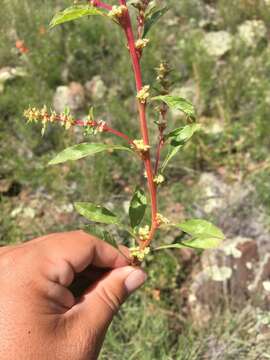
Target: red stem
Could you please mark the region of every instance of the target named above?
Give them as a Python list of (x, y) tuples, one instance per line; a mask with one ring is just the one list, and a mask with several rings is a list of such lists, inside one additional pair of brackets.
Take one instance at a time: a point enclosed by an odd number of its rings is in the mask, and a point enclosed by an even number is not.
[[(104, 132), (107, 132), (115, 135), (125, 140), (131, 145), (135, 145), (132, 139), (131, 139), (125, 134), (108, 126), (107, 124), (104, 124), (103, 129)], [(95, 121), (90, 121), (85, 124), (82, 120), (75, 120), (74, 124), (78, 126), (83, 126), (87, 125), (89, 126), (96, 127), (100, 126), (100, 123)]]
[[(77, 119), (73, 121), (72, 125), (83, 127), (87, 126), (99, 128), (97, 127), (102, 126), (102, 130), (103, 132), (107, 132), (115, 135), (127, 141), (129, 144), (134, 146), (135, 148), (135, 145), (132, 139), (130, 138), (125, 134), (108, 126), (105, 122), (103, 126), (102, 125), (102, 121), (88, 121), (86, 122), (82, 120)], [(55, 120), (61, 122), (65, 122), (61, 116), (57, 115), (55, 116)], [(48, 113), (47, 115), (43, 115), (48, 119), (50, 118), (50, 115)]]
[[(125, 32), (129, 48), (134, 73), (137, 92), (139, 92), (143, 87), (142, 75), (140, 63), (139, 59), (135, 45), (135, 40), (129, 13), (128, 9), (121, 22)], [(153, 173), (152, 166), (150, 158), (150, 151), (147, 151), (144, 155), (143, 159), (146, 171), (148, 184), (151, 200), (151, 205), (152, 221), (151, 228), (148, 240), (141, 245), (142, 249), (143, 249), (149, 245), (153, 237), (158, 226), (157, 221), (157, 193), (156, 186), (153, 179)], [(141, 103), (138, 99), (138, 107), (140, 123), (140, 127), (143, 140), (145, 145), (149, 145), (149, 139), (147, 123), (146, 116), (146, 104)], [(126, 0), (119, 0), (120, 5), (126, 6)]]
[(97, 0), (91, 0), (89, 1), (92, 6), (104, 9), (110, 11), (112, 10), (112, 6), (101, 1)]
[(111, 128), (105, 125), (104, 130), (105, 131), (106, 131), (117, 136), (126, 140), (130, 144), (135, 146), (134, 141), (133, 143), (133, 139), (132, 141), (128, 136), (121, 132)]
[(161, 150), (163, 146), (164, 141), (162, 132), (160, 135), (158, 146), (157, 145), (156, 159), (154, 171), (155, 176), (157, 175), (158, 171), (159, 164), (160, 160)]

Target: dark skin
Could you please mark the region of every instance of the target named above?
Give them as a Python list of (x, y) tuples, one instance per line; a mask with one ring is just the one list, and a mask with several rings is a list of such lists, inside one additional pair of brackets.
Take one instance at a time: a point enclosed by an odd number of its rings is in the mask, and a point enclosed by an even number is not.
[(144, 283), (146, 276), (141, 269), (129, 266), (126, 258), (108, 244), (81, 231), (53, 234), (33, 240), (21, 245), (2, 247), (0, 253), (0, 360), (7, 360), (48, 360), (92, 360), (97, 359), (108, 327), (121, 305), (129, 295)]

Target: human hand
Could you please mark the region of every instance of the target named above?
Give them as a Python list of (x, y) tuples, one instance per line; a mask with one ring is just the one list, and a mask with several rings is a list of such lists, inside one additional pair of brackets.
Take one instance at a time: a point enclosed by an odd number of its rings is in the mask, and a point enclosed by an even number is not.
[[(128, 266), (128, 262), (118, 251), (108, 244), (81, 231), (53, 234), (36, 239), (20, 245), (3, 247), (0, 251), (0, 360), (7, 360), (59, 360), (92, 360), (97, 359), (107, 329), (113, 317), (123, 302), (130, 294), (144, 283), (146, 276), (141, 269)], [(80, 296), (76, 297), (75, 290), (82, 277), (87, 280), (87, 288)]]

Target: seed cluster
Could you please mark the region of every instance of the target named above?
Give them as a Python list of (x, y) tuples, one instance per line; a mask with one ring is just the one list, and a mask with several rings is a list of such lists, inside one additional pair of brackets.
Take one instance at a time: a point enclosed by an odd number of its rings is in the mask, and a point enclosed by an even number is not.
[(24, 117), (30, 122), (36, 121), (40, 121), (45, 125), (49, 122), (54, 122), (58, 121), (64, 125), (66, 129), (69, 129), (75, 122), (74, 118), (70, 114), (69, 110), (67, 110), (60, 114), (58, 114), (54, 111), (48, 111), (46, 106), (45, 105), (42, 109), (32, 108), (30, 108), (24, 111)]
[(158, 185), (162, 184), (165, 180), (164, 176), (161, 174), (160, 174), (154, 177), (154, 182), (157, 186)]
[(137, 98), (140, 102), (140, 103), (145, 104), (147, 100), (150, 96), (150, 91), (149, 93), (150, 87), (149, 85), (145, 85), (137, 94), (136, 96)]
[(135, 150), (137, 150), (142, 153), (144, 153), (148, 151), (150, 149), (150, 145), (146, 145), (142, 139), (138, 139), (140, 140), (134, 140), (133, 143), (134, 144), (136, 148)]
[(95, 135), (102, 132), (106, 131), (106, 122), (102, 120), (98, 121), (94, 121), (92, 115), (93, 114), (89, 115), (85, 121), (79, 120), (75, 120), (71, 114), (69, 110), (65, 110), (62, 114), (58, 114), (54, 111), (48, 111), (46, 105), (42, 109), (30, 108), (24, 111), (24, 117), (27, 118), (28, 122), (39, 121), (43, 124), (42, 133), (43, 135), (45, 130), (47, 123), (57, 122), (63, 125), (67, 131), (70, 127), (76, 125), (85, 127), (85, 129), (88, 135)]
[(139, 228), (138, 233), (139, 237), (141, 241), (145, 241), (148, 240), (150, 232), (150, 228), (147, 224), (146, 226)]
[(148, 255), (150, 251), (150, 248), (148, 247), (144, 248), (146, 249), (141, 249), (138, 247), (133, 247), (135, 248), (130, 248), (130, 253), (132, 257), (136, 258), (140, 261), (143, 261), (146, 255)]
[(135, 46), (137, 50), (141, 50), (147, 46), (150, 40), (146, 38), (142, 39), (138, 39), (135, 44)]
[(118, 19), (122, 18), (122, 17), (127, 11), (128, 10), (126, 6), (124, 5), (120, 5), (122, 6), (113, 6), (111, 11), (108, 14), (109, 17), (114, 19)]
[(162, 214), (158, 213), (156, 219), (156, 220), (158, 224), (159, 225), (163, 225), (163, 224), (167, 225), (170, 224), (170, 220), (163, 216)]

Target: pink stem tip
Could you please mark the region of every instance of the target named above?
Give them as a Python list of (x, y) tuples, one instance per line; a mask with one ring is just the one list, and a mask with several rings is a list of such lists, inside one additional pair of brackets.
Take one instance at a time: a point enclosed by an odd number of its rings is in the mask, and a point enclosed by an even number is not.
[(95, 7), (101, 8), (106, 10), (110, 11), (112, 10), (112, 6), (99, 0), (90, 0), (90, 4)]

